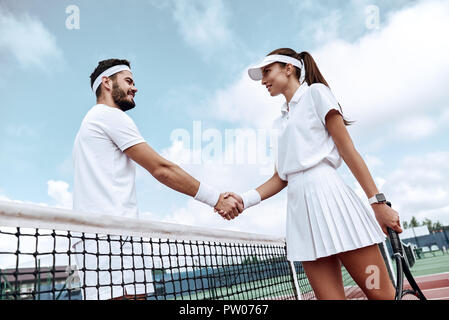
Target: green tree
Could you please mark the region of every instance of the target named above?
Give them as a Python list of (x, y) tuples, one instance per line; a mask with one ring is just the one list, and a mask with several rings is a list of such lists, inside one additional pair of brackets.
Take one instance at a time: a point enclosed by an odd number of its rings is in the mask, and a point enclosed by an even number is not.
[(443, 229), (443, 225), (438, 221), (436, 222), (434, 222), (430, 224), (431, 223), (427, 222), (426, 225), (428, 225), (429, 229), (430, 232), (434, 231), (438, 231), (442, 229)]
[(426, 218), (421, 224), (423, 226), (427, 226), (430, 232), (432, 229), (432, 221), (430, 219)]
[(443, 228), (443, 225), (438, 221), (432, 225), (432, 229), (434, 230), (438, 229), (439, 230)]
[(417, 219), (415, 218), (417, 217), (412, 217), (411, 221), (410, 222), (409, 227), (418, 227), (419, 225), (419, 223)]
[(404, 229), (414, 228), (416, 227), (423, 226), (427, 226), (430, 232), (437, 230), (440, 230), (445, 228), (442, 223), (438, 221), (434, 222), (431, 220), (427, 218), (420, 222), (415, 218), (417, 217), (411, 217), (413, 218), (409, 221), (411, 222), (403, 221), (403, 225)]

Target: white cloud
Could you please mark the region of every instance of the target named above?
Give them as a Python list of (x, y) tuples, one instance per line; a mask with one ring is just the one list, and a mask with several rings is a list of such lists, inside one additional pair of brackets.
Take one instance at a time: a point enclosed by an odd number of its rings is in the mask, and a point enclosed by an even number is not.
[[(341, 23), (342, 19), (342, 14), (338, 10), (334, 10), (329, 13), (325, 19), (320, 19), (318, 24), (311, 24), (307, 27), (311, 30), (310, 31), (314, 36), (315, 41), (318, 43), (323, 43), (333, 39), (337, 38), (338, 32), (338, 27)], [(314, 1), (314, 6), (316, 3)]]
[(280, 96), (272, 98), (261, 84), (260, 81), (257, 82), (250, 79), (246, 70), (245, 70), (236, 83), (223, 90), (218, 90), (213, 97), (208, 103), (215, 106), (213, 112), (215, 117), (231, 122), (238, 123), (249, 127), (262, 128), (271, 128), (274, 119), (280, 115), (280, 108), (283, 102), (283, 97)]
[(416, 140), (428, 137), (432, 135), (436, 131), (437, 127), (437, 121), (427, 116), (423, 116), (419, 117), (414, 116), (400, 121), (396, 128), (396, 133), (398, 138), (405, 140)]
[(194, 151), (189, 148), (186, 148), (182, 140), (177, 140), (179, 141), (172, 141), (172, 145), (168, 148), (162, 150), (161, 155), (167, 159), (179, 165), (181, 164), (192, 163), (192, 159), (197, 157), (199, 156), (192, 153), (194, 152), (198, 154), (199, 151), (197, 150)]
[(0, 193), (0, 200), (3, 201), (13, 201), (11, 199), (4, 195), (1, 195)]
[[(355, 130), (369, 132), (374, 128), (385, 127), (384, 134), (393, 136), (399, 131), (404, 140), (427, 136), (434, 132), (429, 127), (433, 121), (426, 115), (442, 113), (449, 98), (449, 92), (444, 88), (449, 80), (449, 38), (443, 35), (444, 30), (449, 30), (449, 1), (423, 1), (418, 4), (393, 14), (384, 27), (365, 36), (355, 43), (351, 43), (337, 39), (328, 43), (313, 53), (319, 66), (350, 119), (356, 120), (358, 124)], [(395, 124), (404, 121), (404, 115), (422, 114), (426, 117), (421, 121), (414, 135), (410, 136), (406, 123), (395, 130)]]
[(434, 222), (438, 221), (442, 223), (443, 225), (447, 226), (449, 223), (449, 206), (439, 208), (419, 211), (415, 216), (419, 222), (423, 221), (427, 218)]
[[(399, 163), (399, 168), (386, 175), (385, 177), (374, 177), (376, 185), (381, 192), (383, 192), (392, 203), (393, 208), (398, 212), (402, 221), (409, 221), (414, 215), (420, 222), (426, 218), (437, 221), (438, 220), (444, 224), (449, 225), (449, 219), (448, 211), (449, 205), (449, 152), (433, 152), (429, 153), (405, 158)], [(354, 190), (361, 199), (366, 199), (366, 195), (357, 181), (354, 181)]]
[(48, 194), (56, 203), (56, 207), (71, 209), (72, 207), (73, 202), (73, 198), (72, 193), (68, 191), (69, 187), (69, 184), (63, 181), (58, 181), (50, 180), (47, 182), (48, 188)]
[(173, 0), (173, 16), (179, 27), (179, 30), (185, 42), (192, 47), (207, 55), (226, 46), (232, 45), (233, 40), (232, 33), (229, 28), (227, 20), (228, 13), (225, 4), (222, 0), (212, 0), (208, 1), (194, 0)]
[(449, 152), (435, 152), (406, 158), (402, 161), (399, 168), (386, 177), (386, 182), (384, 188), (385, 192), (398, 210), (402, 219), (410, 220), (412, 216), (419, 217), (421, 221), (425, 218), (434, 219), (449, 224), (449, 215), (446, 215), (449, 204)]
[(449, 124), (449, 108), (446, 108), (446, 109), (442, 114), (439, 121), (441, 125), (445, 125)]
[(1, 7), (0, 18), (0, 50), (11, 53), (18, 61), (22, 67), (36, 66), (44, 69), (48, 62), (54, 63), (62, 59), (62, 52), (56, 43), (55, 36), (48, 31), (40, 20), (27, 14), (14, 15)]

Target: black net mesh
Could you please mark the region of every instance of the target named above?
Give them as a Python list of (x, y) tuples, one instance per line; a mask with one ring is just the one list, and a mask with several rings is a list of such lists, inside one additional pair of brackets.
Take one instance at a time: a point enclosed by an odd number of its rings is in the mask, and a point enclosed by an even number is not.
[[(36, 228), (29, 228), (33, 223), (23, 225), (1, 215), (4, 211), (0, 210), (0, 300), (17, 299), (44, 300), (94, 300), (117, 299), (176, 300), (224, 300), (316, 299), (301, 263), (287, 261), (285, 241), (270, 238), (252, 241), (239, 239), (239, 233), (235, 233), (236, 238), (228, 241), (218, 241), (215, 234), (221, 230), (194, 230), (201, 240), (188, 240), (185, 234), (189, 227), (172, 225), (173, 233), (164, 226), (162, 232), (154, 232), (154, 228), (146, 232), (128, 232), (131, 220), (118, 220), (118, 227), (123, 226), (124, 231), (121, 235), (116, 232), (106, 232), (101, 220), (88, 222), (89, 228), (82, 232), (83, 227), (69, 211), (62, 213), (64, 224), (56, 223), (57, 230), (40, 228), (45, 217), (32, 212), (32, 221), (36, 221)], [(342, 273), (347, 299), (366, 299), (364, 295), (342, 265)], [(59, 218), (53, 215), (43, 225), (50, 226)], [(145, 223), (134, 221), (136, 227)], [(102, 233), (90, 233), (98, 228)], [(136, 234), (148, 234), (145, 238)], [(232, 236), (233, 232), (224, 232)]]

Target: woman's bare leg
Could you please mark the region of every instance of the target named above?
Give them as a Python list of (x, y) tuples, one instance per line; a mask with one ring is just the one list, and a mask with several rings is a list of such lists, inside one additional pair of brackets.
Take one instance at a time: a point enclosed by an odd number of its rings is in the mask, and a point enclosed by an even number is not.
[(337, 255), (351, 276), (366, 295), (368, 299), (383, 300), (389, 300), (394, 299), (395, 293), (395, 289), (391, 281), (383, 258), (377, 244), (346, 252), (341, 253)]
[(317, 299), (322, 300), (345, 300), (345, 294), (343, 286), (341, 270), (341, 263), (336, 255), (332, 256), (326, 257), (313, 261), (307, 261), (301, 262)]

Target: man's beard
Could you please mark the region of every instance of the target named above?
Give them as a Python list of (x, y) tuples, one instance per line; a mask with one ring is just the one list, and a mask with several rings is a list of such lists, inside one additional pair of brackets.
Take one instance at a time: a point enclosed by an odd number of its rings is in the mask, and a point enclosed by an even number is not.
[(127, 99), (127, 94), (124, 90), (120, 89), (118, 85), (115, 83), (113, 83), (112, 93), (112, 97), (114, 101), (119, 107), (121, 110), (125, 112), (135, 107), (135, 103), (133, 99), (131, 101)]

